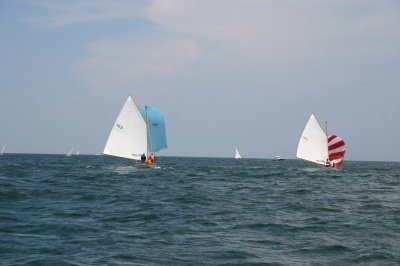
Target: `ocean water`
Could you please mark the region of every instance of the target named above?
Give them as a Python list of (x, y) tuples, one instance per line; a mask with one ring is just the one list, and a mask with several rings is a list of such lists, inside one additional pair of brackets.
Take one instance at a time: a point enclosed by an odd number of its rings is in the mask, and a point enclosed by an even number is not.
[(139, 169), (127, 160), (103, 156), (84, 156), (6, 154), (0, 158), (0, 265), (400, 265), (400, 163), (388, 162), (362, 162), (346, 161), (342, 169), (338, 171), (321, 168), (299, 160), (289, 160), (274, 162), (270, 160), (248, 159), (237, 161), (233, 159), (160, 157), (158, 161), (159, 169)]

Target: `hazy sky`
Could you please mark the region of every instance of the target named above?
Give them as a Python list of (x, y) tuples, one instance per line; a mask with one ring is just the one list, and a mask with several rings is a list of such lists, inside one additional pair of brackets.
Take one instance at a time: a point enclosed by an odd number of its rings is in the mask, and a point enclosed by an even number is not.
[(269, 158), (278, 154), (288, 158), (295, 158), (298, 141), (310, 114), (314, 112), (321, 121), (328, 121), (329, 132), (341, 136), (347, 144), (347, 160), (400, 160), (400, 2), (396, 0), (171, 0), (140, 1), (122, 0), (106, 1), (0, 0), (0, 146), (7, 142), (7, 152), (28, 153), (67, 153), (73, 146), (82, 153), (92, 154), (101, 153), (116, 117), (129, 94), (133, 95), (138, 103), (151, 105), (163, 111), (167, 122), (168, 148), (159, 155), (182, 156), (233, 157), (235, 145), (244, 157)]

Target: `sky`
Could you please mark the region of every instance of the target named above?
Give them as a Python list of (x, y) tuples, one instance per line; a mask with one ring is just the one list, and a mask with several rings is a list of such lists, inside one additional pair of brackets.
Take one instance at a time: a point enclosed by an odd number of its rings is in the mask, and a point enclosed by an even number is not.
[(312, 112), (322, 121), (327, 121), (329, 133), (337, 134), (346, 141), (346, 160), (400, 161), (400, 102), (400, 2), (396, 0), (176, 0), (133, 1), (129, 0), (97, 1), (51, 0), (0, 0), (0, 146), (7, 142), (7, 153), (66, 153), (73, 147), (82, 154), (97, 154), (102, 152), (113, 124), (128, 95), (132, 95), (139, 104), (153, 106), (163, 111), (167, 125), (168, 148), (158, 154), (166, 156), (233, 157), (236, 145), (244, 158), (270, 158), (277, 154), (287, 158), (295, 158), (298, 141)]

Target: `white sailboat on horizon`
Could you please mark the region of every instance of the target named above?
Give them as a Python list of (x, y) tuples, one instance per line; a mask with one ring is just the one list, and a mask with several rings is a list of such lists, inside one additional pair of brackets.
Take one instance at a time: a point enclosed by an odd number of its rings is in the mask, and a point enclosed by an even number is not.
[(277, 155), (273, 157), (272, 160), (274, 161), (278, 161), (285, 160), (285, 158), (279, 155)]
[(342, 166), (345, 153), (345, 142), (339, 137), (335, 135), (327, 135), (327, 125), (324, 129), (314, 114), (311, 115), (304, 129), (299, 142), (296, 157), (314, 163), (324, 166), (335, 168), (339, 168)]
[(7, 145), (8, 144), (4, 144), (4, 145), (0, 153), (0, 156), (3, 156), (5, 149)]
[(237, 159), (242, 159), (242, 157), (239, 152), (236, 146), (235, 149), (235, 153), (234, 158)]
[(74, 149), (74, 147), (72, 147), (72, 148), (66, 155), (67, 157), (71, 156)]

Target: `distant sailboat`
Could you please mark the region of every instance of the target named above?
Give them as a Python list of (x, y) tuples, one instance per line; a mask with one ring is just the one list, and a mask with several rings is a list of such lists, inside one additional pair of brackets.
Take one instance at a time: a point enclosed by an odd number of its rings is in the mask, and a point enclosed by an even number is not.
[(74, 149), (74, 147), (65, 155), (69, 157), (70, 156), (71, 156)]
[(286, 159), (281, 156), (278, 155), (272, 158), (274, 159), (271, 160), (275, 161), (279, 161), (284, 160)]
[(5, 144), (2, 149), (0, 153), (0, 156), (3, 156), (5, 149), (7, 145), (8, 144)]
[(155, 108), (146, 105), (144, 108), (139, 108), (132, 96), (129, 95), (118, 116), (109, 136), (103, 152), (103, 154), (140, 161), (142, 154), (146, 154), (146, 158), (149, 158), (149, 154), (167, 148), (165, 121), (163, 114)]
[(305, 127), (301, 137), (299, 141), (296, 157), (301, 159), (315, 163), (320, 165), (327, 166), (334, 168), (339, 168), (342, 166), (345, 153), (345, 143), (342, 139), (335, 135), (327, 136), (327, 129), (322, 127), (320, 123), (314, 114), (312, 114), (309, 119)]
[(235, 153), (234, 158), (237, 159), (242, 159), (242, 157), (239, 152), (236, 146), (235, 149)]

